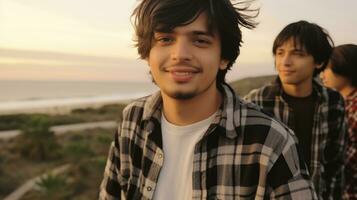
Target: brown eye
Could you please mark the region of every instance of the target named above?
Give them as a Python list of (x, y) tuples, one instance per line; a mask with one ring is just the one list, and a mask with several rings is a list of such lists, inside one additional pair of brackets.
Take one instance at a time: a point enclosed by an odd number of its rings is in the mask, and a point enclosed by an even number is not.
[(201, 38), (196, 38), (198, 39), (194, 39), (194, 43), (197, 47), (201, 47), (203, 48), (209, 46), (211, 43), (211, 41), (207, 39)]
[(160, 38), (159, 41), (162, 42), (166, 43), (167, 42), (171, 42), (172, 40), (173, 39), (166, 37), (162, 37), (164, 38)]
[(283, 54), (283, 52), (281, 51), (279, 51), (275, 54), (278, 56), (282, 56)]
[(174, 38), (170, 37), (158, 37), (156, 40), (157, 43), (164, 46), (167, 45), (171, 44), (174, 40)]

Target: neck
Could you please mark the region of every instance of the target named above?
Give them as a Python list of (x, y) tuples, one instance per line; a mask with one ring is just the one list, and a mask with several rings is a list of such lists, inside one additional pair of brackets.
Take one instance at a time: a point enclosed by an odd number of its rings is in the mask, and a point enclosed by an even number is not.
[(218, 90), (215, 86), (208, 90), (190, 99), (185, 100), (175, 99), (168, 96), (162, 93), (163, 101), (163, 108), (164, 114), (167, 120), (171, 123), (178, 125), (187, 125), (206, 119), (217, 111), (222, 101), (222, 96)]
[(344, 87), (339, 91), (340, 93), (343, 97), (345, 99), (357, 88), (350, 85), (348, 85)]
[(291, 96), (296, 97), (305, 97), (309, 96), (312, 92), (312, 81), (306, 81), (300, 84), (286, 84), (282, 83), (282, 85), (284, 92)]

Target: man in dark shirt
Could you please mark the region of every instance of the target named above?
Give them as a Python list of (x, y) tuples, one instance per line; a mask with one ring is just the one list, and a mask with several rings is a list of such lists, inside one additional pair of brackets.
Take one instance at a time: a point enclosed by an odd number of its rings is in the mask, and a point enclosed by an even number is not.
[(345, 147), (346, 125), (344, 116), (345, 111), (342, 97), (336, 92), (322, 86), (314, 79), (327, 65), (332, 49), (333, 42), (327, 32), (322, 28), (316, 24), (305, 21), (298, 21), (287, 26), (279, 33), (273, 44), (273, 53), (275, 60), (275, 66), (278, 73), (277, 79), (272, 83), (249, 93), (245, 98), (259, 105), (266, 111), (289, 126), (295, 133), (299, 140), (299, 146), (307, 162), (319, 198), (324, 199), (341, 199), (341, 191), (343, 184), (343, 177), (344, 164), (343, 160)]

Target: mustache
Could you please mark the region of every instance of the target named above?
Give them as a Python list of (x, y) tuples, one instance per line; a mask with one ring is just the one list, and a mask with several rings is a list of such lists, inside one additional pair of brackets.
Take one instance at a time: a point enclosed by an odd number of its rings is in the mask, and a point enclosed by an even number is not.
[(162, 71), (166, 71), (167, 69), (172, 68), (178, 67), (178, 68), (183, 66), (195, 69), (196, 70), (199, 72), (200, 72), (203, 70), (199, 67), (198, 67), (190, 62), (184, 61), (176, 61), (178, 62), (171, 63), (167, 65), (162, 66), (161, 69)]

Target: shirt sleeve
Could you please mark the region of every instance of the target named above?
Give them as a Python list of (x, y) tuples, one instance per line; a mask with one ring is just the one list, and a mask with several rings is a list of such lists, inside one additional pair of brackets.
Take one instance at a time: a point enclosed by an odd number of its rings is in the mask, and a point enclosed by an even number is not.
[(297, 142), (293, 137), (292, 132), (289, 132), (286, 142), (277, 145), (283, 145), (282, 150), (277, 156), (278, 157), (273, 163), (271, 168), (268, 173), (267, 178), (267, 190), (268, 192), (267, 197), (270, 199), (284, 199), (303, 200), (318, 199), (306, 165), (304, 160), (302, 159), (301, 154), (298, 150)]
[(100, 186), (99, 197), (100, 200), (120, 200), (121, 198), (121, 192), (120, 175), (119, 171), (120, 167), (120, 151), (118, 138), (119, 132), (118, 130), (115, 135), (115, 139), (114, 140), (111, 144), (108, 156), (104, 173), (104, 177)]

